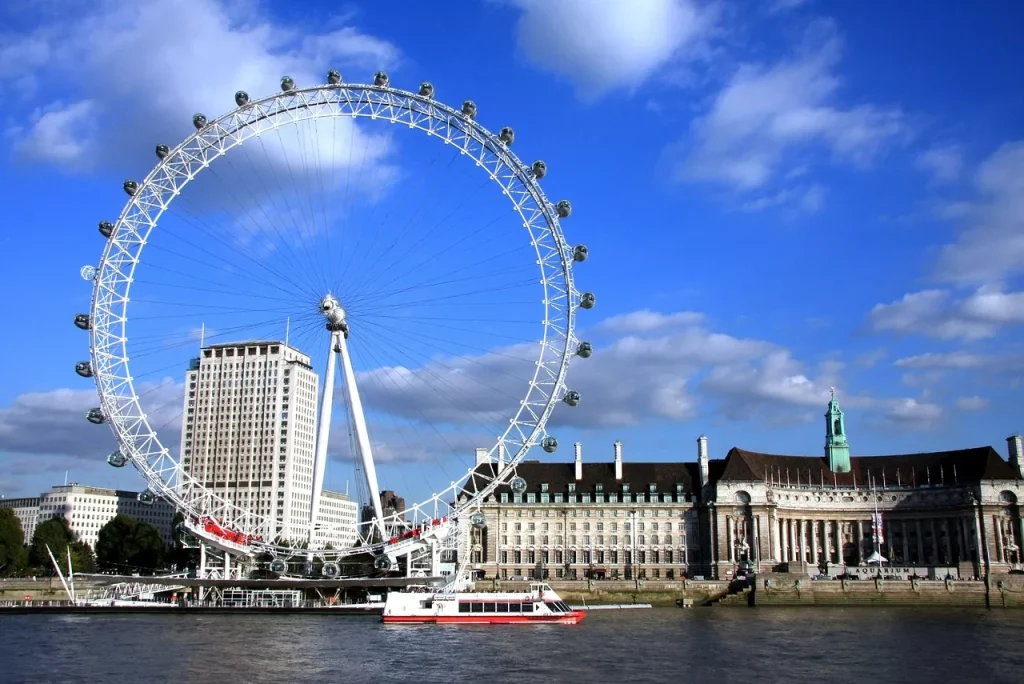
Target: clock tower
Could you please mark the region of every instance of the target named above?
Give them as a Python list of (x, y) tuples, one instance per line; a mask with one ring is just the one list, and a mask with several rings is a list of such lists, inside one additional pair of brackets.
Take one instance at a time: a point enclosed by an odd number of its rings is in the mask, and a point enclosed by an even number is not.
[(835, 388), (831, 387), (831, 397), (826, 414), (826, 431), (825, 454), (828, 460), (829, 467), (832, 472), (841, 473), (849, 472), (851, 468), (849, 447), (846, 435), (844, 415), (838, 405), (835, 394)]

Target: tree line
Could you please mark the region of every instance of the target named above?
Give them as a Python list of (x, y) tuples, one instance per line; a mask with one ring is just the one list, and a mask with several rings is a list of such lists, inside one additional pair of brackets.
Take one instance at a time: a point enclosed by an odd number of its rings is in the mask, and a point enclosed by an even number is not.
[(152, 524), (141, 522), (126, 514), (118, 514), (99, 530), (95, 550), (75, 536), (65, 518), (59, 514), (37, 525), (31, 540), (26, 542), (20, 520), (11, 508), (1, 508), (0, 513), (0, 577), (18, 577), (30, 575), (55, 575), (47, 548), (49, 547), (57, 561), (62, 573), (68, 573), (67, 562), (69, 551), (73, 568), (76, 573), (91, 573), (99, 571), (111, 571), (122, 574), (153, 574), (173, 568), (182, 569), (195, 566), (195, 554), (183, 545), (178, 530), (182, 517), (178, 513), (172, 522), (172, 539), (170, 545), (165, 545), (158, 529)]

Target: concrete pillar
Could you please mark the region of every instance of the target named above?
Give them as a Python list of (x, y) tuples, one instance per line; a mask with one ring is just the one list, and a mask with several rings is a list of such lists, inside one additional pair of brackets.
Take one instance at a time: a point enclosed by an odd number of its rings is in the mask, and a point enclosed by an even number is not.
[(943, 564), (952, 564), (953, 560), (951, 534), (949, 523), (948, 519), (944, 518), (941, 521), (942, 544), (943, 552)]
[(834, 528), (835, 548), (835, 561), (838, 565), (843, 563), (842, 525), (841, 521), (833, 521)]
[(864, 548), (864, 525), (863, 520), (859, 520), (856, 522), (857, 548), (857, 562), (859, 563), (865, 561)]
[(798, 521), (798, 540), (799, 544), (798, 549), (798, 561), (803, 562), (807, 562), (807, 545), (806, 541), (807, 537), (807, 531), (808, 525), (806, 520), (802, 519)]
[(811, 532), (810, 536), (811, 544), (811, 557), (810, 562), (816, 566), (819, 562), (818, 545), (818, 533), (820, 529), (820, 522), (815, 520), (816, 521), (811, 521)]
[(1018, 508), (1018, 518), (1019, 536), (1017, 541), (1018, 551), (1018, 557), (1017, 559), (1018, 563), (1024, 563), (1024, 517), (1021, 516)]
[(970, 551), (967, 542), (967, 521), (963, 516), (956, 518), (958, 531), (959, 545), (959, 560), (962, 561), (970, 560)]
[(772, 512), (770, 516), (770, 522), (769, 526), (771, 538), (771, 546), (772, 558), (775, 563), (783, 562), (782, 552), (781, 523), (776, 512)]
[(920, 565), (925, 563), (923, 540), (922, 524), (920, 519), (915, 521), (917, 549), (917, 564)]
[(903, 558), (902, 565), (910, 565), (909, 546), (908, 526), (906, 520), (902, 520), (901, 523), (902, 550)]
[(726, 541), (728, 549), (728, 558), (731, 563), (735, 563), (735, 545), (733, 541), (733, 524), (731, 516), (726, 516)]
[(784, 520), (780, 520), (780, 528), (782, 548), (782, 556), (781, 561), (791, 561), (791, 547), (792, 549), (791, 538), (790, 521), (787, 519)]
[(929, 520), (929, 528), (931, 536), (931, 549), (929, 558), (929, 562), (937, 566), (940, 562), (940, 552), (938, 542), (936, 522), (934, 518)]
[(751, 525), (751, 529), (750, 534), (752, 538), (750, 561), (759, 564), (762, 559), (762, 555), (760, 546), (761, 530), (761, 516), (752, 516), (750, 521)]
[(992, 515), (992, 528), (995, 532), (995, 561), (999, 563), (1005, 562), (1005, 558), (1001, 555), (1005, 553), (1002, 550), (1002, 525), (998, 515)]

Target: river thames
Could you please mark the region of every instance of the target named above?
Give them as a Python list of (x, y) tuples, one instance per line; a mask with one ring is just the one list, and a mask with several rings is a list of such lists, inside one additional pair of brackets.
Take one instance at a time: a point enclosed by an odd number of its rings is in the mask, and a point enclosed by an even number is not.
[(312, 615), (262, 616), (187, 615), (85, 616), (0, 616), (0, 681), (7, 683), (38, 682), (361, 682), (401, 681), (436, 682), (630, 681), (761, 682), (1014, 682), (1024, 681), (1024, 612), (929, 609), (664, 609), (591, 612), (579, 626), (383, 626), (377, 618)]

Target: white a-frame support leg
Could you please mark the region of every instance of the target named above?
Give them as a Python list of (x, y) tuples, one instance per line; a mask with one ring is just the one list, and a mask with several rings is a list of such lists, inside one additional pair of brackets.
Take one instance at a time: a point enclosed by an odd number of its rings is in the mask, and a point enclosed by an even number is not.
[(375, 517), (374, 523), (382, 540), (386, 538), (377, 479), (365, 417), (347, 345), (348, 328), (344, 312), (333, 297), (329, 295), (321, 301), (321, 310), (328, 319), (328, 328), (331, 332), (327, 371), (324, 384), (314, 465), (314, 474), (310, 516), (309, 545), (313, 549), (318, 520), (327, 456), (333, 399), (336, 354), (340, 355), (346, 395), (351, 412), (358, 450), (366, 477)]

